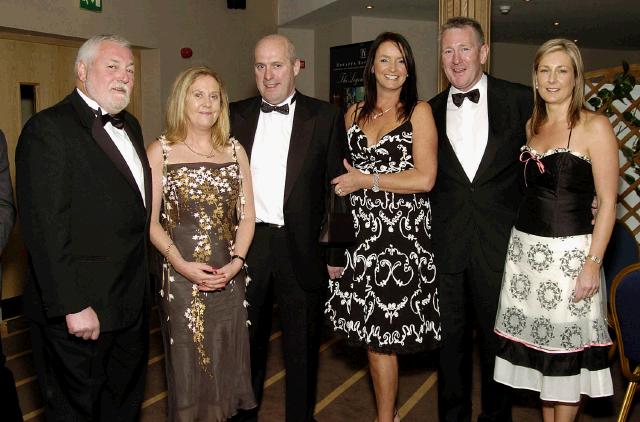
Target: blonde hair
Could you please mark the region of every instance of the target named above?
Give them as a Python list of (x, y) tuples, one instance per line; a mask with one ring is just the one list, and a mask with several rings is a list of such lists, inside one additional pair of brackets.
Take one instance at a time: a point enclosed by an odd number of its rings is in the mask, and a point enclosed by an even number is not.
[(540, 127), (547, 119), (546, 103), (539, 94), (536, 88), (537, 84), (537, 73), (539, 65), (543, 57), (554, 52), (561, 51), (567, 54), (571, 60), (573, 68), (575, 84), (573, 90), (571, 103), (567, 115), (567, 119), (572, 129), (580, 119), (580, 114), (584, 107), (584, 86), (583, 63), (579, 49), (574, 42), (566, 39), (553, 39), (546, 42), (539, 47), (534, 60), (532, 70), (532, 82), (534, 97), (534, 105), (531, 120), (531, 126), (532, 134), (537, 134)]
[(180, 142), (184, 142), (187, 135), (188, 122), (185, 110), (186, 101), (189, 90), (197, 78), (204, 76), (210, 76), (214, 78), (218, 84), (220, 89), (220, 113), (211, 131), (211, 138), (212, 146), (217, 149), (228, 145), (230, 136), (229, 105), (228, 97), (221, 80), (215, 72), (206, 66), (190, 67), (179, 74), (174, 83), (168, 100), (165, 118), (165, 136), (169, 144)]

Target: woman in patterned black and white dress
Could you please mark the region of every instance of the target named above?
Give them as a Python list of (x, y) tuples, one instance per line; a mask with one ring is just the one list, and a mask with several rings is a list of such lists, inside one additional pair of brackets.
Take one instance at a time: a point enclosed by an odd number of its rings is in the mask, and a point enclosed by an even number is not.
[(415, 64), (409, 44), (400, 34), (384, 33), (376, 38), (370, 49), (364, 75), (365, 99), (348, 110), (345, 116), (351, 165), (345, 160), (347, 173), (332, 180), (337, 194), (348, 197), (357, 235), (356, 245), (346, 252), (346, 267), (330, 274), (330, 296), (325, 309), (335, 332), (347, 338), (348, 342), (366, 347), (376, 396), (378, 421), (385, 422), (399, 419), (394, 410), (398, 380), (397, 354), (416, 352), (435, 348), (440, 340), (440, 329), (435, 266), (430, 242), (431, 212), (428, 193), (435, 181), (437, 161), (437, 133), (429, 105), (417, 99)]
[[(521, 161), (525, 162), (526, 192), (510, 239), (495, 330), (505, 341), (496, 359), (494, 379), (511, 387), (540, 391), (544, 420), (558, 422), (574, 420), (582, 395), (601, 397), (613, 394), (608, 355), (610, 341), (606, 321), (606, 297), (601, 287), (604, 283), (600, 264), (614, 224), (618, 176), (618, 149), (613, 131), (607, 117), (584, 110), (584, 84), (580, 52), (573, 42), (557, 38), (544, 44), (538, 49), (533, 68), (533, 77), (535, 101), (533, 114), (527, 125), (527, 144), (522, 149)], [(591, 204), (595, 190), (598, 201), (598, 213), (592, 226)]]

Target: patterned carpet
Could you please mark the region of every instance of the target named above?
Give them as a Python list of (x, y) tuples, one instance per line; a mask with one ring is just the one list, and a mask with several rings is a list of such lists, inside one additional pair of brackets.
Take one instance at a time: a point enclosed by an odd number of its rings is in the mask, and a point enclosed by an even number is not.
[[(327, 333), (321, 346), (316, 418), (320, 422), (332, 422), (373, 421), (375, 417), (374, 398), (364, 351), (350, 348)], [(417, 355), (401, 359), (400, 364), (401, 369), (398, 408), (403, 421), (420, 422), (437, 420), (437, 377), (434, 356)], [(7, 364), (14, 374), (25, 421), (44, 421), (41, 406), (42, 402), (33, 366), (28, 328), (24, 318), (19, 317), (7, 321), (7, 332), (2, 341), (8, 360)], [(156, 312), (153, 311), (151, 325), (151, 346), (146, 391), (141, 420), (145, 422), (165, 421), (166, 385), (164, 377), (164, 356)], [(284, 374), (279, 326), (276, 307), (274, 311), (274, 329), (271, 339), (264, 401), (260, 413), (260, 421), (273, 422), (284, 420)], [(614, 362), (613, 369), (615, 397), (606, 399), (588, 400), (578, 421), (583, 422), (615, 422), (627, 385), (619, 370), (618, 363)], [(516, 395), (513, 416), (515, 422), (542, 421), (536, 393), (518, 391)], [(479, 391), (479, 375), (477, 362), (474, 366), (474, 421), (478, 413)], [(640, 398), (638, 393), (628, 421), (640, 421)]]

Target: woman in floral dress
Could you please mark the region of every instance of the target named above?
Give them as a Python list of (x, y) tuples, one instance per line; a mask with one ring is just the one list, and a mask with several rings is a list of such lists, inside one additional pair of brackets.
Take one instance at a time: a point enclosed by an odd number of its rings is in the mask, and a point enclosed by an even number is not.
[(228, 99), (219, 78), (207, 67), (195, 67), (183, 71), (175, 81), (166, 112), (166, 133), (148, 147), (149, 162), (152, 168), (153, 188), (152, 219), (150, 231), (151, 241), (164, 256), (159, 302), (168, 388), (168, 421), (225, 421), (239, 410), (256, 407), (250, 380), (249, 343), (245, 294), (244, 260), (253, 236), (255, 218), (248, 160), (244, 150), (237, 141), (229, 137), (229, 118)]

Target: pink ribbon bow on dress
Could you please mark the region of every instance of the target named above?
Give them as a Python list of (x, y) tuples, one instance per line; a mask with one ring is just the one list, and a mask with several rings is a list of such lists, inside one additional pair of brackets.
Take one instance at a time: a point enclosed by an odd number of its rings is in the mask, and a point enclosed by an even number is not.
[(533, 160), (537, 165), (538, 169), (541, 174), (545, 172), (545, 168), (539, 157), (535, 154), (529, 150), (524, 150), (520, 155), (519, 160), (524, 163), (525, 163), (524, 170), (525, 185), (528, 186), (526, 178), (526, 167), (530, 160)]

